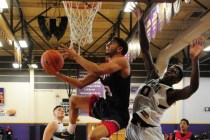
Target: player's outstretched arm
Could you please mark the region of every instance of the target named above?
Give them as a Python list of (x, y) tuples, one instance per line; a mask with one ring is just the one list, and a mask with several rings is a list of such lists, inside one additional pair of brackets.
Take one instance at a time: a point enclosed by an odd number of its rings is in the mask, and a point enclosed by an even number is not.
[(135, 9), (134, 7), (133, 12), (135, 16), (138, 21), (138, 28), (140, 44), (142, 54), (144, 61), (145, 67), (147, 71), (147, 80), (151, 79), (155, 79), (159, 78), (158, 71), (158, 70), (153, 62), (152, 56), (150, 50), (150, 45), (146, 32), (146, 30), (144, 22), (144, 16), (143, 11), (139, 5), (140, 4), (136, 4)]
[(192, 67), (191, 77), (190, 81), (190, 85), (183, 88), (184, 89), (179, 90), (175, 90), (174, 97), (174, 101), (185, 99), (189, 98), (192, 94), (196, 92), (199, 86), (199, 76), (200, 78), (199, 69), (199, 56), (201, 53), (203, 49), (203, 45), (205, 40), (204, 39), (203, 37), (199, 37), (192, 42), (190, 46), (190, 52)]
[(129, 65), (125, 57), (117, 57), (112, 59), (109, 63), (97, 64), (90, 61), (77, 54), (75, 50), (74, 49), (70, 49), (66, 46), (65, 45), (61, 45), (61, 49), (66, 53), (62, 54), (65, 55), (64, 58), (68, 58), (73, 60), (77, 62), (79, 64), (90, 73), (95, 74), (95, 77), (98, 77), (105, 74), (109, 74), (123, 69), (125, 68), (125, 69), (129, 67)]
[(45, 129), (42, 140), (51, 140), (52, 137), (54, 132), (56, 131), (57, 127), (56, 123), (53, 121), (54, 122), (50, 122)]
[(192, 66), (191, 78), (190, 83), (190, 91), (194, 93), (198, 88), (199, 86), (199, 79), (200, 75), (199, 66), (199, 57), (202, 51), (203, 51), (203, 47), (204, 43), (205, 42), (204, 37), (200, 37), (196, 39), (192, 42), (194, 43), (191, 43), (190, 48), (190, 54)]
[(48, 73), (55, 76), (60, 79), (75, 87), (80, 88), (82, 88), (94, 82), (100, 78), (94, 74), (89, 73), (88, 75), (83, 78), (85, 79), (78, 79), (68, 76), (56, 71), (55, 68), (51, 67), (48, 67), (48, 68), (50, 72), (50, 73), (49, 72), (44, 70), (44, 71)]
[(97, 75), (92, 74), (88, 74), (88, 75), (83, 78), (85, 79), (78, 80), (80, 79), (73, 78), (69, 76), (67, 76), (58, 72), (54, 74), (56, 75), (55, 76), (71, 85), (78, 88), (82, 88), (98, 80), (100, 78), (95, 76)]
[(97, 64), (90, 61), (77, 54), (75, 50), (73, 48), (69, 48), (68, 46), (61, 44), (62, 45), (58, 48), (62, 51), (64, 52), (62, 53), (64, 58), (67, 58), (75, 61), (79, 64), (90, 73), (95, 73), (95, 70), (96, 72), (98, 66)]

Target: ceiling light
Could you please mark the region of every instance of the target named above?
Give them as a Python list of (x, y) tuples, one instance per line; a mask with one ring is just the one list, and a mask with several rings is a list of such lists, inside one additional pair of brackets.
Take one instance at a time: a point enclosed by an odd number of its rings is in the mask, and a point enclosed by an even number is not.
[(127, 2), (126, 6), (125, 7), (124, 12), (132, 12), (130, 11), (134, 8), (132, 7), (135, 7), (135, 4), (137, 4), (137, 2), (133, 3), (135, 2)]
[(191, 0), (185, 0), (185, 3), (190, 3)]
[(3, 46), (1, 42), (0, 40), (0, 47), (4, 47)]
[(24, 40), (20, 40), (19, 43), (22, 49), (23, 48), (27, 48), (28, 46), (26, 41)]
[(210, 46), (209, 46), (205, 48), (204, 51), (210, 51)]
[(6, 0), (0, 0), (0, 8), (8, 8), (8, 4), (7, 4)]
[(17, 69), (17, 68), (21, 68), (22, 66), (22, 64), (17, 63), (13, 63), (13, 67)]
[(31, 64), (31, 67), (35, 69), (36, 68), (38, 68), (37, 64)]
[(12, 40), (8, 40), (9, 44), (12, 45)]

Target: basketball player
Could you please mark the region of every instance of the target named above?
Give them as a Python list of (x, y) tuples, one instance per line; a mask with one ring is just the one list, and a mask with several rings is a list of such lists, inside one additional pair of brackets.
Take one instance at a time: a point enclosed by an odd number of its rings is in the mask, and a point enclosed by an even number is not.
[(130, 66), (128, 61), (124, 55), (128, 52), (128, 46), (126, 42), (122, 39), (115, 36), (106, 46), (106, 54), (110, 58), (108, 63), (104, 63), (99, 65), (89, 61), (84, 58), (76, 53), (74, 49), (70, 49), (66, 46), (62, 45), (62, 49), (65, 53), (64, 54), (64, 58), (68, 58), (74, 60), (90, 73), (85, 78), (80, 80), (69, 77), (62, 74), (58, 72), (53, 74), (61, 79), (78, 88), (82, 88), (100, 79), (105, 88), (106, 92), (106, 99), (96, 96), (98, 95), (84, 96), (70, 96), (70, 104), (69, 121), (70, 119), (69, 127), (67, 132), (56, 133), (53, 135), (60, 138), (69, 139), (74, 139), (75, 128), (76, 126), (76, 121), (78, 117), (78, 113), (79, 109), (89, 112), (89, 115), (95, 118), (102, 120), (90, 133), (88, 137), (89, 140), (98, 140), (103, 137), (108, 137), (119, 130), (126, 127), (128, 123), (129, 119), (129, 111), (128, 111), (130, 91)]
[(149, 42), (147, 38), (143, 19), (142, 17), (143, 13), (138, 4), (133, 11), (138, 21), (139, 27), (139, 35), (141, 50), (143, 56), (145, 67), (147, 71), (147, 79), (145, 84), (137, 90), (137, 95), (135, 98), (133, 106), (133, 115), (130, 123), (126, 129), (126, 140), (164, 140), (164, 136), (163, 136), (160, 124), (160, 120), (165, 110), (171, 106), (174, 103), (179, 100), (183, 100), (188, 98), (194, 93), (195, 93), (199, 86), (199, 67), (198, 58), (203, 48), (204, 39), (201, 37), (194, 40), (190, 47), (190, 53), (192, 65), (191, 78), (190, 84), (182, 89), (173, 89), (172, 85), (177, 83), (181, 80), (183, 76), (181, 68), (179, 66), (175, 65), (169, 68), (161, 79), (158, 74), (158, 70), (152, 60), (151, 54), (149, 48)]
[(60, 132), (65, 131), (65, 129), (62, 122), (65, 116), (64, 108), (61, 106), (60, 105), (56, 106), (53, 110), (53, 112), (55, 119), (56, 120), (51, 121), (53, 122), (48, 123), (47, 127), (45, 129), (43, 136), (43, 140), (51, 140), (52, 137), (53, 139), (54, 140), (61, 140), (61, 139), (54, 137), (53, 134), (55, 132)]

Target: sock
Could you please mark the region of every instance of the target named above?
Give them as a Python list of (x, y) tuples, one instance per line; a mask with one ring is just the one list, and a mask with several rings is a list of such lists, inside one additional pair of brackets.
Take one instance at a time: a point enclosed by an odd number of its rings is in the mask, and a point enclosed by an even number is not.
[(72, 124), (70, 122), (67, 130), (70, 134), (74, 134), (75, 133), (76, 125), (77, 124)]

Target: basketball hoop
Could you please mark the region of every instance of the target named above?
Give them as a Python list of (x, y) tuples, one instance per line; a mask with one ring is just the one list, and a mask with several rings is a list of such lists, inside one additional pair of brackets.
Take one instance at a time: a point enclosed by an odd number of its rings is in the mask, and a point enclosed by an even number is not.
[(69, 46), (73, 46), (73, 44), (77, 44), (78, 46), (78, 53), (80, 53), (80, 47), (84, 46), (87, 44), (91, 43), (93, 40), (92, 35), (92, 31), (93, 21), (97, 12), (100, 10), (102, 3), (103, 2), (81, 2), (67, 1), (63, 1), (63, 3), (70, 26), (70, 37), (71, 45)]

